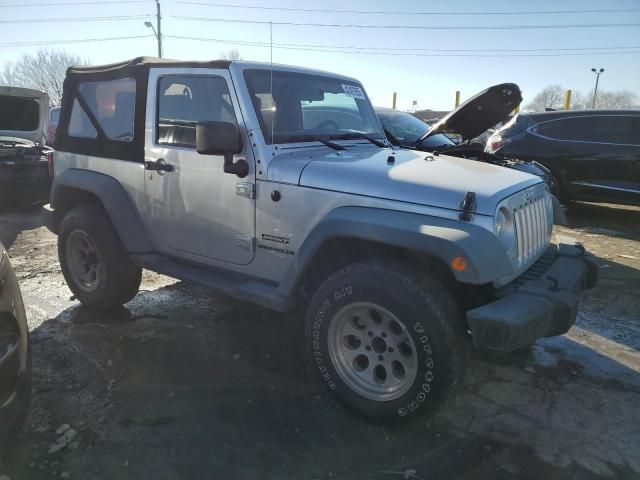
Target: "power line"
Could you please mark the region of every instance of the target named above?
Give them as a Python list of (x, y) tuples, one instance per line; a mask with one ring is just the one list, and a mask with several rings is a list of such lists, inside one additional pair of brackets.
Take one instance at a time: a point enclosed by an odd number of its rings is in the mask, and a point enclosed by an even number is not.
[(532, 29), (562, 29), (585, 28), (619, 27), (639, 27), (640, 23), (614, 23), (592, 24), (569, 24), (547, 25), (514, 25), (492, 26), (450, 26), (434, 25), (430, 26), (422, 25), (376, 25), (354, 24), (340, 24), (314, 23), (266, 21), (230, 19), (207, 17), (181, 16), (172, 15), (172, 17), (180, 20), (199, 21), (231, 23), (276, 25), (299, 26), (324, 27), (356, 28), (379, 29), (408, 29), (431, 30), (509, 30)]
[(454, 15), (458, 16), (471, 15), (530, 15), (553, 14), (601, 13), (614, 13), (635, 12), (640, 11), (640, 9), (617, 9), (613, 10), (603, 9), (577, 10), (555, 10), (533, 11), (516, 11), (512, 12), (498, 11), (489, 12), (485, 11), (479, 12), (448, 12), (438, 11), (434, 12), (414, 11), (376, 11), (354, 10), (314, 9), (287, 7), (278, 7), (216, 3), (180, 0), (175, 2), (179, 4), (247, 9), (269, 10), (282, 11), (294, 11), (314, 13), (342, 13), (365, 14), (404, 15)]
[[(491, 53), (487, 54), (455, 53), (448, 53), (444, 50), (439, 53), (402, 53), (387, 51), (360, 51), (340, 50), (328, 48), (314, 48), (291, 46), (296, 44), (277, 44), (273, 43), (273, 48), (289, 50), (295, 50), (332, 53), (347, 53), (367, 55), (413, 56), (424, 57), (490, 57), (494, 58), (507, 57), (565, 56), (586, 55), (593, 55), (596, 53), (600, 55), (640, 54), (640, 47), (622, 47), (625, 48), (636, 48), (636, 51), (629, 50), (621, 51), (589, 52), (549, 53), (537, 53), (539, 54), (527, 53), (511, 54), (507, 53), (499, 54)], [(270, 43), (220, 39), (171, 35), (164, 35), (168, 38), (226, 44), (236, 45), (253, 46), (267, 48), (271, 47)]]
[(137, 20), (147, 18), (149, 18), (149, 15), (131, 15), (127, 16), (107, 16), (103, 17), (59, 18), (40, 18), (22, 19), (0, 20), (0, 24), (25, 23), (56, 23), (65, 22), (104, 21)]
[(95, 1), (73, 2), (58, 2), (36, 3), (27, 4), (23, 3), (15, 4), (6, 4), (0, 5), (0, 8), (5, 8), (9, 7), (13, 8), (18, 7), (32, 7), (55, 6), (70, 6), (93, 5), (118, 4), (145, 3), (149, 2), (146, 0), (120, 0), (118, 1), (101, 1), (103, 2)]
[(24, 42), (2, 43), (0, 44), (0, 48), (5, 47), (28, 46), (35, 46), (45, 44), (63, 44), (86, 43), (109, 41), (126, 40), (146, 38), (152, 38), (154, 35), (140, 35), (136, 36), (128, 36), (116, 37), (98, 38), (80, 39), (58, 40), (48, 40)]
[[(348, 45), (305, 44), (293, 43), (280, 43), (274, 42), (273, 46), (290, 47), (309, 47), (314, 48), (347, 49), (373, 51), (407, 51), (430, 52), (535, 52), (576, 51), (599, 50), (611, 50), (640, 49), (640, 46), (622, 46), (600, 47), (577, 47), (559, 48), (561, 47), (547, 48), (517, 49), (499, 49), (495, 48), (481, 49), (459, 49), (437, 48), (412, 48), (376, 47), (367, 47)], [(237, 41), (251, 45), (255, 44), (260, 46), (269, 44), (264, 42), (250, 41)], [(186, 38), (192, 38), (198, 40), (203, 37), (183, 37)]]

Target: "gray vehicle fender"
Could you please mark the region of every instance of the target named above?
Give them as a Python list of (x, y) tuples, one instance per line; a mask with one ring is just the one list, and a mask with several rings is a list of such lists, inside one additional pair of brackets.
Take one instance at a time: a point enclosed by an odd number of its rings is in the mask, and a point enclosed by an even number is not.
[[(64, 190), (66, 186), (91, 193), (98, 197), (108, 214), (127, 250), (132, 253), (148, 252), (152, 250), (150, 243), (145, 233), (142, 222), (131, 198), (119, 182), (111, 176), (92, 171), (77, 169), (68, 169), (55, 176), (52, 186), (51, 195), (51, 207), (56, 211), (64, 202)], [(62, 219), (57, 217), (55, 223), (56, 229)]]
[(334, 238), (355, 238), (407, 249), (441, 259), (449, 268), (453, 257), (462, 256), (467, 260), (467, 269), (461, 272), (451, 270), (458, 282), (474, 284), (484, 284), (509, 275), (513, 272), (511, 263), (501, 243), (492, 233), (479, 226), (465, 222), (406, 212), (363, 207), (341, 207), (330, 212), (311, 232), (300, 247), (279, 288), (280, 292), (286, 295), (293, 289), (309, 263), (325, 242)]

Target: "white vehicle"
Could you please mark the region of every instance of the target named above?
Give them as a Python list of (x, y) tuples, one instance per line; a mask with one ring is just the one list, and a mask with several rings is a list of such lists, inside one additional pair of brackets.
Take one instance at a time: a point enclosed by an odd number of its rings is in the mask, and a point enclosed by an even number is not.
[(362, 85), (354, 78), (295, 67), (243, 62), (183, 62), (141, 58), (121, 64), (70, 68), (66, 81), (54, 162), (55, 177), (51, 199), (51, 229), (58, 234), (60, 265), (70, 288), (85, 306), (106, 309), (124, 304), (137, 294), (142, 267), (210, 287), (281, 312), (302, 305), (309, 362), (330, 391), (345, 405), (370, 418), (410, 417), (419, 412), (434, 412), (462, 380), (468, 344), (501, 352), (522, 348), (542, 336), (563, 334), (574, 324), (580, 292), (594, 284), (597, 270), (579, 244), (551, 244), (554, 202), (541, 178), (498, 166), (390, 147)]

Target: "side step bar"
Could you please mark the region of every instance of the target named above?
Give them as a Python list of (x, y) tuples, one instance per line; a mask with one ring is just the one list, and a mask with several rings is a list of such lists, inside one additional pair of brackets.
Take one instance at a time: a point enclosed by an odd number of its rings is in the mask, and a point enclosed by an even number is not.
[(240, 300), (245, 300), (276, 311), (283, 312), (287, 310), (289, 306), (288, 299), (279, 294), (277, 285), (249, 278), (243, 275), (212, 267), (204, 268), (187, 263), (177, 261), (167, 257), (155, 254), (135, 254), (131, 256), (135, 263), (147, 269), (185, 281), (201, 285), (223, 293)]

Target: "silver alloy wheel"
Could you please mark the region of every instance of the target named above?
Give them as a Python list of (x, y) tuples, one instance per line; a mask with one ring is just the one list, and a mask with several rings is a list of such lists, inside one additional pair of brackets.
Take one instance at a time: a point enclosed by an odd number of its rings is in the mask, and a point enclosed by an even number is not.
[(91, 292), (95, 290), (98, 286), (104, 269), (102, 260), (97, 250), (95, 243), (88, 234), (80, 230), (73, 230), (66, 241), (65, 250), (68, 268), (75, 284), (84, 291)]
[(393, 314), (381, 306), (368, 302), (358, 302), (347, 305), (338, 311), (331, 321), (328, 331), (328, 351), (333, 364), (341, 379), (355, 392), (368, 399), (379, 401), (390, 401), (402, 396), (411, 388), (417, 375), (418, 367), (418, 360), (416, 347), (404, 324)]

